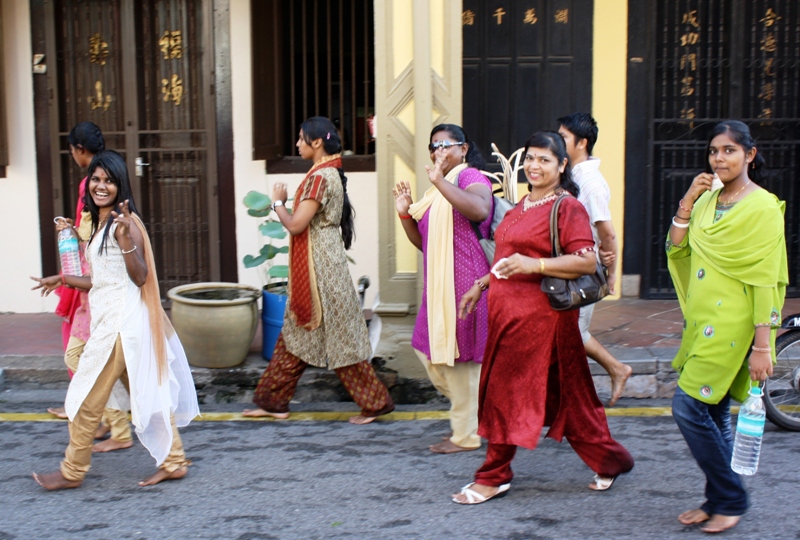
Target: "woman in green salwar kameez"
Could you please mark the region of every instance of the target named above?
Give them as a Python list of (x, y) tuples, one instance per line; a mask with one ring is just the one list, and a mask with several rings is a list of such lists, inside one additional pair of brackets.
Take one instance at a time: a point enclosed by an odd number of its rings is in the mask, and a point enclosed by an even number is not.
[[(685, 512), (678, 519), (685, 524), (703, 523), (703, 532), (720, 532), (735, 526), (748, 507), (747, 494), (739, 476), (730, 469), (733, 440), (730, 425), (729, 398), (742, 402), (746, 399), (751, 381), (764, 381), (772, 372), (776, 331), (779, 326), (788, 276), (783, 215), (785, 204), (774, 195), (757, 185), (764, 163), (745, 123), (726, 120), (715, 127), (709, 139), (707, 171), (697, 176), (680, 202), (666, 241), (669, 268), (684, 317), (684, 327), (681, 346), (672, 364), (679, 374), (678, 386), (673, 401), (673, 416), (706, 478), (706, 502), (698, 509)], [(722, 183), (722, 189), (711, 190), (715, 174)]]

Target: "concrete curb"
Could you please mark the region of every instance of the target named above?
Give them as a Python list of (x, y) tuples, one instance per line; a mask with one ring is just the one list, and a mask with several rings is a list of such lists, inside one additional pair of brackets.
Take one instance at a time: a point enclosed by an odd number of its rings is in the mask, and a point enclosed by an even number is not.
[[(609, 348), (610, 353), (633, 368), (633, 373), (627, 384), (623, 397), (638, 398), (668, 398), (674, 392), (677, 376), (670, 365), (677, 348)], [(259, 355), (251, 355), (239, 366), (222, 369), (191, 367), (200, 404), (223, 403), (251, 403), (254, 390), (267, 364)], [(37, 390), (66, 389), (70, 381), (61, 356), (0, 355), (0, 387)], [(413, 378), (400, 376), (396, 371), (386, 367), (388, 361), (378, 357), (372, 361), (379, 377), (389, 389), (397, 404), (424, 404), (447, 403), (446, 399), (438, 393), (427, 378)], [(300, 380), (293, 401), (303, 403), (345, 402), (351, 400), (334, 372), (319, 368), (308, 368)], [(602, 368), (590, 360), (590, 369), (600, 398), (605, 401), (610, 395), (610, 379)]]

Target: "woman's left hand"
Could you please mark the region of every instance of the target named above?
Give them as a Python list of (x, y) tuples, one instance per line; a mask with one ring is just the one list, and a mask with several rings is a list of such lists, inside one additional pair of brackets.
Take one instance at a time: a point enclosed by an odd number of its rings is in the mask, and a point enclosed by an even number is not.
[(285, 204), (288, 198), (287, 184), (279, 182), (273, 185), (271, 189), (271, 197), (274, 202), (279, 200)]
[(760, 352), (752, 351), (748, 361), (751, 380), (760, 381), (764, 381), (773, 374), (773, 367), (771, 353), (767, 352)]
[(482, 291), (477, 285), (473, 285), (461, 298), (458, 308), (458, 317), (465, 320), (475, 309), (482, 296)]
[(530, 257), (525, 256), (515, 253), (496, 264), (492, 271), (497, 277), (507, 278), (516, 274), (533, 274), (539, 267), (538, 260)]
[(129, 200), (126, 199), (124, 202), (119, 203), (117, 211), (111, 211), (111, 215), (113, 219), (113, 223), (117, 223), (117, 233), (125, 236), (129, 235), (131, 228), (132, 220), (129, 208)]

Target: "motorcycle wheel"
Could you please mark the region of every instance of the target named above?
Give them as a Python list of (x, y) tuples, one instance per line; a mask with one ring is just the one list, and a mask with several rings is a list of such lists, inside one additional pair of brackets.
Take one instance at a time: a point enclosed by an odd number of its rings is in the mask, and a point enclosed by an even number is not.
[(777, 338), (776, 345), (777, 363), (774, 367), (774, 373), (765, 383), (764, 399), (767, 418), (776, 425), (789, 431), (800, 431), (800, 330), (786, 333)]

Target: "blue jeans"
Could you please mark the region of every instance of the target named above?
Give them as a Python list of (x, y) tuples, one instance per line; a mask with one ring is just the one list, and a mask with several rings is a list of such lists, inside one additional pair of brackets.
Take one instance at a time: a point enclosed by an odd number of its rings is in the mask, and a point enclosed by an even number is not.
[(690, 396), (678, 386), (672, 402), (672, 414), (690, 449), (691, 453), (706, 476), (705, 496), (707, 500), (700, 508), (709, 515), (716, 514), (730, 516), (739, 516), (744, 514), (748, 507), (748, 497), (740, 477), (730, 467), (733, 449), (733, 438), (730, 425), (729, 395), (727, 395), (716, 405), (707, 404)]

